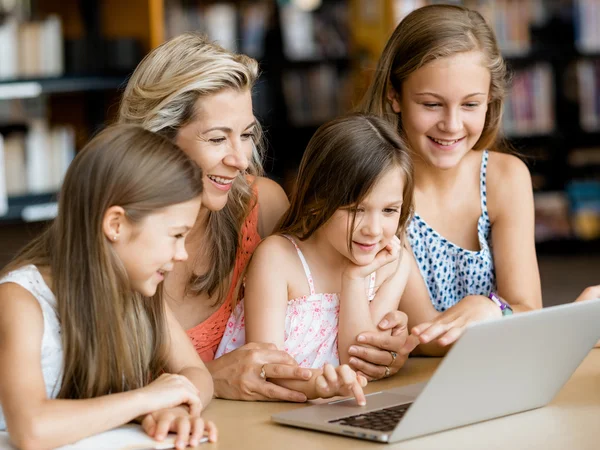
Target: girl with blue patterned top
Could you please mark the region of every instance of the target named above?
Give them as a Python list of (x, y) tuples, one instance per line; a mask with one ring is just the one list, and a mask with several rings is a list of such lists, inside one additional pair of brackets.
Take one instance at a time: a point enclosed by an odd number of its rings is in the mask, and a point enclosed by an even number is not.
[(399, 308), (408, 315), (411, 333), (419, 337), (421, 344), (417, 351), (434, 355), (444, 354), (469, 323), (499, 317), (507, 313), (527, 311), (541, 307), (541, 291), (534, 239), (534, 215), (531, 177), (525, 164), (513, 155), (496, 151), (507, 79), (506, 68), (492, 31), (479, 13), (460, 6), (434, 5), (417, 9), (406, 16), (394, 31), (379, 61), (375, 77), (360, 109), (389, 119), (399, 130), (414, 150), (415, 184), (415, 215), (407, 232), (414, 259), (411, 274)]

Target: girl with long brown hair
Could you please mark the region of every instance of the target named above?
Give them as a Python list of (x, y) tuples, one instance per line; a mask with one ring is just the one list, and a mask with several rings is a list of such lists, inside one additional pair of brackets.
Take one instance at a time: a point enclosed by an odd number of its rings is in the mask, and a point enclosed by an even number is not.
[(542, 307), (540, 279), (534, 243), (534, 214), (531, 176), (525, 164), (514, 155), (504, 152), (498, 138), (508, 77), (506, 67), (492, 30), (478, 12), (460, 6), (430, 5), (415, 10), (403, 19), (392, 34), (380, 58), (373, 81), (359, 110), (385, 118), (401, 133), (414, 151), (415, 181), (415, 215), (408, 228), (408, 238), (413, 252), (411, 275), (400, 308), (408, 315), (410, 331), (421, 340), (418, 351), (435, 355), (444, 354), (470, 323)]
[(349, 350), (359, 333), (375, 329), (386, 313), (397, 309), (408, 275), (409, 265), (402, 249), (406, 228), (412, 213), (412, 165), (407, 147), (392, 127), (382, 119), (367, 115), (352, 115), (334, 120), (319, 128), (309, 143), (301, 162), (290, 206), (277, 230), (277, 234), (267, 238), (259, 246), (250, 262), (245, 285), (245, 295), (230, 319), (218, 353), (231, 351), (246, 341), (274, 344), (292, 355), (300, 366), (310, 368), (313, 375), (309, 381), (274, 381), (305, 393), (310, 398), (353, 394), (361, 405), (366, 402), (361, 387), (367, 381), (349, 368)]
[(178, 432), (177, 448), (198, 443), (204, 432), (208, 432), (212, 441), (216, 438), (214, 425), (201, 419), (200, 413), (212, 398), (213, 385), (211, 377), (182, 329), (155, 293), (160, 284), (179, 262), (188, 259), (183, 243), (199, 212), (203, 187), (201, 169), (169, 140), (137, 126), (119, 125), (102, 131), (76, 156), (67, 173), (59, 197), (58, 215), (46, 232), (29, 244), (0, 274), (0, 429), (7, 429), (16, 447), (27, 449), (54, 448), (112, 428), (139, 418), (145, 431), (159, 441), (170, 431)]

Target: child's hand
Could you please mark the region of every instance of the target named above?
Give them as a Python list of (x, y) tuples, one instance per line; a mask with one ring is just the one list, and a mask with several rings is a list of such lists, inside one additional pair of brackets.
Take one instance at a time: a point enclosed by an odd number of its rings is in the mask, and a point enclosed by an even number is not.
[(398, 237), (394, 236), (390, 242), (382, 249), (377, 254), (374, 259), (370, 264), (363, 266), (359, 266), (350, 262), (344, 271), (344, 277), (351, 279), (363, 279), (384, 266), (393, 262), (398, 261), (402, 245)]
[(189, 415), (195, 417), (199, 417), (203, 407), (202, 403), (199, 396), (199, 391), (187, 377), (181, 375), (164, 373), (150, 384), (140, 389), (144, 393), (147, 400), (148, 410), (155, 411), (176, 407), (184, 404), (189, 406)]
[(596, 299), (600, 298), (600, 285), (595, 285), (597, 286), (592, 286), (585, 289), (579, 296), (575, 301), (577, 302), (589, 300)]
[(357, 374), (347, 365), (341, 365), (335, 368), (330, 364), (325, 364), (322, 374), (318, 376), (315, 382), (316, 392), (319, 397), (323, 398), (327, 398), (335, 396), (353, 396), (356, 398), (358, 405), (362, 406), (366, 405), (366, 399), (362, 388), (367, 385), (367, 380), (363, 377)]
[(175, 444), (177, 449), (182, 449), (188, 446), (193, 447), (197, 446), (200, 442), (204, 434), (208, 435), (209, 442), (216, 442), (217, 438), (217, 430), (215, 424), (209, 421), (205, 421), (199, 416), (191, 416), (185, 407), (177, 407), (159, 410), (146, 415), (143, 419), (141, 425), (145, 432), (151, 437), (161, 442), (169, 432), (177, 433)]

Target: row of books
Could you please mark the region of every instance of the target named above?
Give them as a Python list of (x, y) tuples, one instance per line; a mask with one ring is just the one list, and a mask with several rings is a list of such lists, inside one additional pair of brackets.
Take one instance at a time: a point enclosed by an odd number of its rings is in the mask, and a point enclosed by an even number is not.
[(299, 126), (308, 126), (319, 125), (338, 116), (348, 109), (349, 98), (343, 94), (351, 91), (349, 84), (350, 78), (348, 71), (340, 71), (333, 65), (323, 63), (307, 69), (290, 71), (285, 71), (282, 79), (284, 96), (289, 119), (292, 125)]
[[(238, 51), (259, 59), (265, 55), (265, 41), (269, 28), (273, 25), (271, 19), (275, 2), (267, 0), (259, 0), (251, 2), (231, 3), (212, 3), (192, 2), (180, 0), (165, 0), (165, 25), (167, 38), (189, 31), (204, 33), (212, 40), (232, 51)], [(327, 58), (342, 58), (348, 55), (349, 40), (348, 27), (348, 8), (347, 1), (326, 1), (316, 12), (300, 6), (304, 2), (280, 2), (279, 15), (284, 53), (289, 60), (310, 60)]]
[(525, 69), (515, 72), (511, 89), (506, 100), (503, 121), (503, 127), (506, 135), (516, 137), (520, 136), (551, 133), (555, 128), (554, 105), (554, 86), (553, 73), (549, 63), (537, 63)]
[(543, 0), (447, 0), (443, 1), (437, 0), (394, 0), (394, 11), (396, 23), (400, 22), (402, 18), (415, 9), (430, 4), (441, 3), (460, 4), (479, 11), (494, 30), (497, 38), (499, 47), (506, 56), (518, 56), (527, 54), (531, 48), (530, 25), (541, 23), (546, 19), (546, 8)]
[(577, 62), (577, 70), (579, 97), (580, 119), (581, 128), (586, 131), (591, 132), (600, 130), (600, 60), (581, 60)]
[(30, 122), (27, 133), (13, 132), (0, 137), (1, 144), (0, 151), (0, 165), (3, 169), (0, 173), (0, 190), (6, 197), (55, 192), (59, 189), (67, 169), (75, 154), (75, 140), (73, 128), (66, 126), (49, 127), (44, 120), (37, 119)]
[(575, 43), (578, 50), (583, 53), (597, 52), (600, 51), (600, 29), (598, 25), (600, 22), (600, 0), (574, 0), (574, 7)]
[(565, 191), (541, 192), (535, 194), (535, 236), (537, 242), (576, 238), (582, 240), (594, 240), (600, 238), (600, 182), (596, 180), (572, 181)]
[(61, 19), (56, 15), (52, 15), (42, 21), (18, 22), (16, 18), (10, 17), (0, 24), (0, 80), (22, 78), (53, 77), (62, 75), (64, 71), (64, 59), (63, 50), (64, 44)]

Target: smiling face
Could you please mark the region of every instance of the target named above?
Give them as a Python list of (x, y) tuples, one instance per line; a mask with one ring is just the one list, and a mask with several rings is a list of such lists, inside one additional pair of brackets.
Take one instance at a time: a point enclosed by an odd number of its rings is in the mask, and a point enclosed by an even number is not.
[(483, 61), (484, 55), (476, 50), (438, 59), (425, 65), (408, 76), (402, 84), (401, 95), (391, 95), (392, 107), (401, 117), (403, 130), (411, 146), (428, 163), (440, 169), (448, 169), (456, 166), (478, 141), (483, 131), (488, 103), (491, 76)]
[(249, 90), (240, 91), (232, 89), (226, 89), (218, 93), (200, 98), (197, 103), (195, 116), (192, 121), (180, 129), (176, 138), (177, 145), (201, 167), (204, 175), (204, 191), (202, 195), (202, 205), (212, 211), (219, 211), (226, 205), (233, 181), (247, 169), (253, 152), (256, 122), (253, 114), (251, 94)]
[(183, 203), (172, 205), (147, 216), (138, 224), (133, 224), (125, 219), (119, 229), (117, 240), (113, 240), (114, 234), (106, 234), (124, 266), (127, 273), (133, 290), (145, 296), (151, 296), (155, 294), (158, 284), (163, 281), (166, 273), (171, 271), (176, 262), (187, 260), (188, 255), (185, 249), (185, 237), (194, 224), (200, 208), (200, 197)]
[[(366, 265), (371, 263), (377, 254), (381, 250), (391, 241), (398, 229), (403, 200), (404, 176), (401, 168), (395, 167), (385, 172), (377, 181), (369, 193), (356, 208), (346, 208), (337, 210), (329, 220), (317, 232), (326, 239), (334, 249), (357, 265)], [(356, 211), (355, 226), (352, 232), (352, 252), (348, 252), (348, 234), (354, 211)]]

